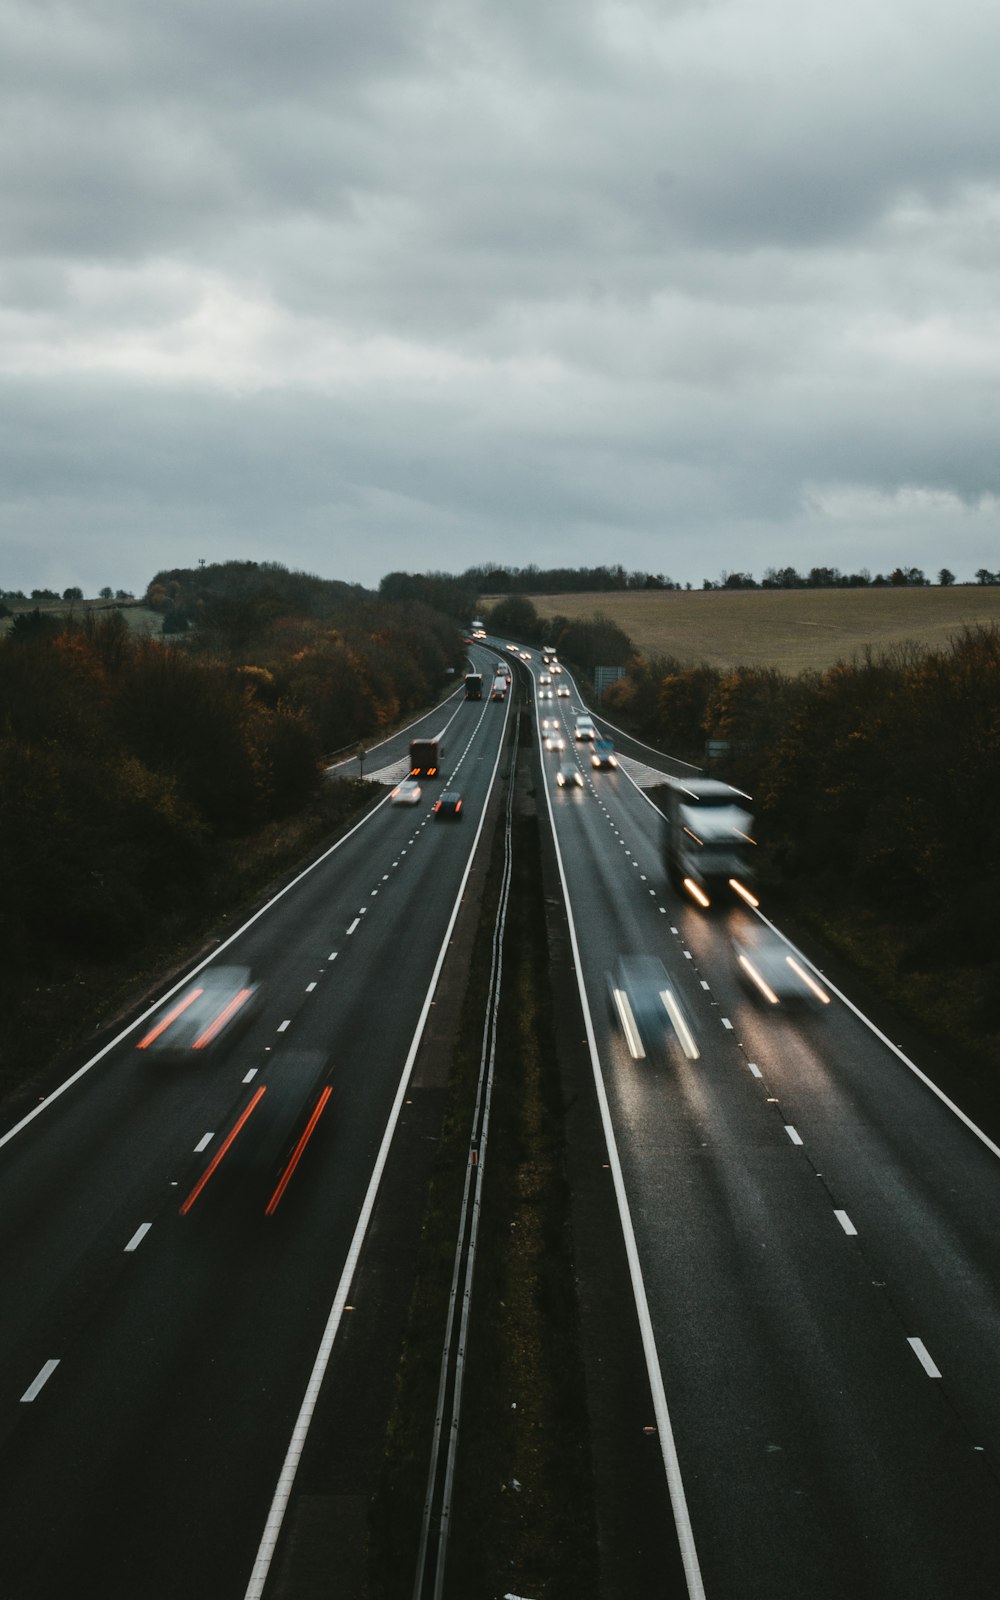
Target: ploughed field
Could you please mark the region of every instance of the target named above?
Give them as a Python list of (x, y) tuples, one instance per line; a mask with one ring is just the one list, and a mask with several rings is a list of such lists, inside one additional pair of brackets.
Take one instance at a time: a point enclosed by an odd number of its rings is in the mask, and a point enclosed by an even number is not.
[(643, 655), (670, 654), (686, 665), (703, 663), (722, 668), (743, 665), (771, 666), (791, 675), (810, 669), (820, 670), (864, 652), (865, 648), (882, 649), (914, 641), (922, 645), (943, 647), (966, 626), (1000, 624), (1000, 586), (956, 585), (952, 587), (751, 591), (648, 591), (535, 595), (529, 596), (541, 616), (589, 619), (601, 612), (623, 629)]

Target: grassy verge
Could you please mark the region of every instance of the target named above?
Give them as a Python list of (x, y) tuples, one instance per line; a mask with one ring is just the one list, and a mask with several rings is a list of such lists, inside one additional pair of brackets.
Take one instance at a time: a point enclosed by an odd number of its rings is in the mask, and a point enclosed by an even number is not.
[[(507, 929), (496, 1072), (466, 1371), (446, 1596), (474, 1600), (512, 1591), (545, 1600), (596, 1596), (597, 1554), (585, 1395), (580, 1360), (567, 1183), (563, 1168), (562, 1106), (553, 1035), (537, 823), (532, 817), (516, 823), (514, 880)], [(447, 1304), (480, 1050), (491, 933), (497, 900), (502, 839), (498, 839), (487, 885), (455, 1056), (451, 1106), (428, 1201), (417, 1278), (387, 1440), (382, 1481), (373, 1506), (370, 1593), (382, 1600), (411, 1595)]]
[(219, 863), (197, 897), (183, 912), (162, 920), (153, 936), (125, 955), (97, 961), (85, 953), (53, 952), (45, 972), (19, 974), (17, 986), (0, 980), (4, 1027), (0, 1051), (0, 1098), (7, 1113), (36, 1098), (72, 1058), (95, 1043), (100, 1034), (137, 1005), (150, 986), (163, 983), (164, 972), (190, 963), (238, 924), (241, 917), (279, 888), (283, 877), (306, 864), (307, 859), (371, 804), (374, 786), (350, 779), (326, 782), (307, 805), (292, 816), (222, 846)]

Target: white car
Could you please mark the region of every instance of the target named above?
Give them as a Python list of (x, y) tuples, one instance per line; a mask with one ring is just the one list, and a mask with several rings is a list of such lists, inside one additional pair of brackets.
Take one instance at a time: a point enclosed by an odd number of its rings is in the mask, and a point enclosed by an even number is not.
[(136, 1048), (168, 1060), (189, 1060), (188, 1051), (211, 1052), (222, 1039), (230, 1039), (251, 1015), (258, 988), (251, 980), (250, 969), (240, 966), (209, 966), (194, 976), (185, 991), (166, 1002), (137, 1043)]
[(545, 749), (549, 751), (562, 751), (565, 747), (565, 740), (562, 734), (553, 731), (546, 733), (544, 741)]
[(391, 794), (390, 798), (392, 804), (409, 805), (416, 805), (422, 797), (422, 789), (420, 784), (414, 780), (408, 779), (398, 784)]
[(571, 691), (569, 686), (565, 684), (558, 684), (556, 691), (556, 696), (559, 698), (569, 698), (571, 695)]

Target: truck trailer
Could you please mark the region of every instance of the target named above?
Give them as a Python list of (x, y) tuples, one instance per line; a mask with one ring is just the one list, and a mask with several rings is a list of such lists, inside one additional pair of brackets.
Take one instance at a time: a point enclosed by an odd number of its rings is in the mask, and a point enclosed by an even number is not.
[(440, 776), (440, 761), (445, 751), (439, 735), (429, 738), (425, 738), (412, 740), (409, 747), (410, 763), (409, 777), (417, 779), (428, 779)]
[(730, 898), (734, 893), (755, 907), (758, 902), (747, 886), (754, 876), (749, 856), (755, 843), (750, 833), (754, 820), (747, 806), (751, 797), (719, 780), (699, 777), (669, 780), (664, 829), (664, 856), (668, 880), (677, 891), (684, 891), (705, 909), (714, 899)]

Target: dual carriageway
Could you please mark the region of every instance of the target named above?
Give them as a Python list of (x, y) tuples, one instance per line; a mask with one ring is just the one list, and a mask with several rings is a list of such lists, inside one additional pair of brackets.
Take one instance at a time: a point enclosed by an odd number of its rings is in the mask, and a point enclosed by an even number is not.
[[(536, 798), (563, 904), (583, 1062), (617, 1220), (624, 1297), (598, 1323), (621, 1330), (591, 1359), (594, 1396), (636, 1350), (656, 1455), (651, 1517), (659, 1523), (624, 1579), (609, 1562), (606, 1592), (722, 1597), (994, 1596), (1000, 1571), (1000, 1341), (1000, 1154), (838, 990), (823, 1016), (767, 1015), (739, 984), (729, 942), (756, 919), (745, 905), (708, 917), (666, 887), (659, 818), (642, 785), (678, 765), (621, 737), (619, 771), (595, 773), (571, 733), (580, 697), (538, 702), (535, 659), (530, 660)], [(280, 1592), (274, 1554), (292, 1516), (320, 1409), (327, 1431), (370, 1451), (365, 1419), (391, 1388), (394, 1345), (374, 1318), (363, 1345), (352, 1321), (359, 1262), (376, 1272), (388, 1207), (411, 1240), (446, 1080), (433, 1052), (420, 1051), (462, 905), (483, 869), (481, 834), (502, 783), (513, 703), (465, 702), (458, 694), (418, 731), (445, 731), (444, 785), (464, 795), (460, 826), (433, 822), (431, 785), (417, 808), (377, 807), (212, 954), (255, 973), (260, 994), (239, 1041), (198, 1063), (168, 1064), (135, 1049), (150, 1020), (141, 1016), (0, 1142), (0, 1250), (6, 1288), (0, 1330), (0, 1433), (5, 1487), (0, 1510), (7, 1592), (16, 1600), (52, 1600), (79, 1587), (106, 1597), (246, 1597)], [(607, 1005), (607, 974), (621, 954), (657, 954), (691, 1021), (699, 1056), (635, 1062)], [(364, 1509), (337, 1465), (326, 1476), (334, 1555)], [(408, 729), (367, 756), (367, 773), (392, 784), (405, 773)], [(603, 1525), (608, 1548), (629, 1538), (623, 1492), (595, 1460), (597, 1490), (620, 1503)], [(566, 754), (544, 752), (538, 734), (542, 714), (566, 721)], [(553, 774), (580, 749), (584, 787), (557, 789)], [(497, 653), (476, 644), (472, 658), (489, 673)], [(606, 1408), (599, 1440), (615, 1430), (614, 1408)]]

